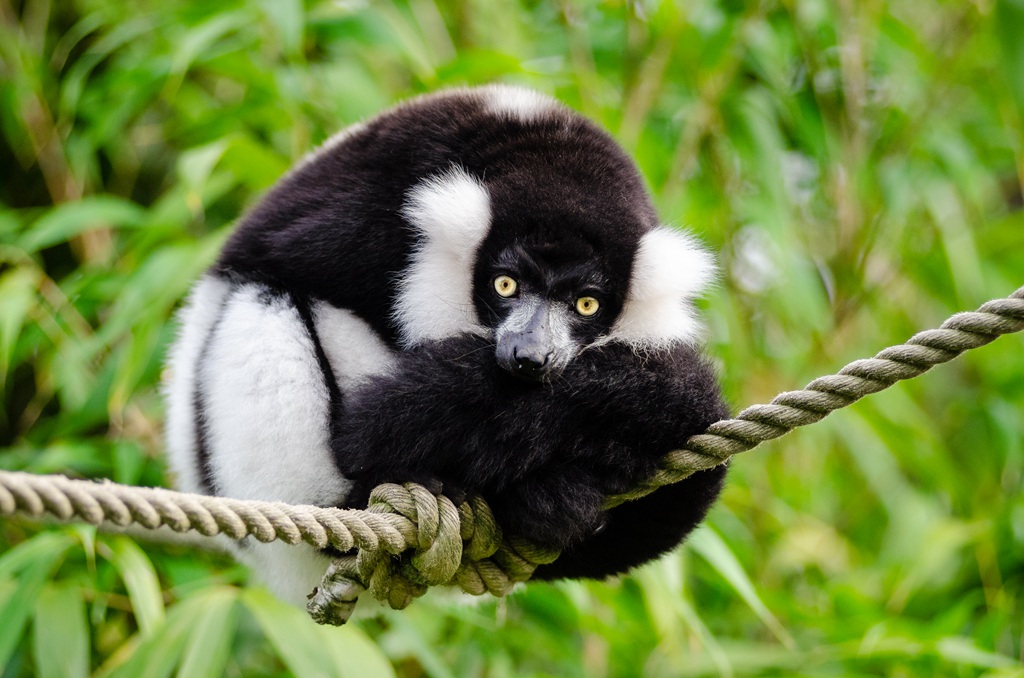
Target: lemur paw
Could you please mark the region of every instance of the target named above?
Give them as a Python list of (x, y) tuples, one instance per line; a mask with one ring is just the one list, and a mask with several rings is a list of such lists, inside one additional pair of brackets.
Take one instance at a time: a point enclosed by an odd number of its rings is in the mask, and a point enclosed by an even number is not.
[(436, 496), (444, 495), (455, 505), (457, 506), (465, 502), (467, 498), (467, 493), (462, 487), (447, 481), (442, 481), (438, 479), (434, 479), (428, 483), (422, 483), (430, 492)]

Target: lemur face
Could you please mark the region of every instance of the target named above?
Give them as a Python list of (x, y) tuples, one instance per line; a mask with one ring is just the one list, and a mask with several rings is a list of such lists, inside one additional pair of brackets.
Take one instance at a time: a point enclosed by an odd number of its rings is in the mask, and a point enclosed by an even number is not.
[[(436, 127), (464, 117), (461, 127), (435, 143), (446, 151), (422, 166), (402, 193), (401, 208), (383, 210), (388, 216), (396, 211), (415, 240), (408, 259), (397, 273), (392, 321), (403, 349), (469, 332), (495, 339), (495, 362), (513, 375), (536, 381), (553, 380), (586, 347), (613, 339), (641, 349), (696, 340), (700, 328), (691, 302), (714, 276), (712, 258), (686, 233), (660, 225), (643, 181), (634, 164), (608, 135), (561, 105), (536, 98), (528, 99), (537, 108), (525, 112), (497, 90), (481, 91), (483, 109), (469, 105), (436, 110)], [(417, 145), (430, 130), (411, 137), (404, 127), (392, 133)], [(395, 156), (413, 157), (407, 149)]]
[(479, 322), (493, 331), (497, 364), (512, 374), (529, 380), (548, 381), (558, 377), (579, 352), (608, 336), (621, 312), (629, 292), (634, 256), (643, 234), (656, 226), (656, 221), (645, 200), (622, 200), (622, 193), (628, 189), (645, 198), (641, 187), (635, 186), (624, 173), (586, 171), (560, 162), (561, 156), (556, 152), (548, 163), (521, 163), (504, 173), (488, 172), (485, 184), (489, 197), (491, 225), (476, 254), (473, 288)]
[(549, 380), (557, 377), (579, 352), (609, 332), (622, 305), (625, 291), (614, 284), (607, 271), (602, 270), (599, 260), (588, 254), (589, 247), (580, 244), (531, 247), (516, 243), (499, 252), (494, 259), (483, 264), (477, 283), (478, 307), (483, 307), (482, 322), (493, 329), (497, 363), (513, 375), (531, 380)]

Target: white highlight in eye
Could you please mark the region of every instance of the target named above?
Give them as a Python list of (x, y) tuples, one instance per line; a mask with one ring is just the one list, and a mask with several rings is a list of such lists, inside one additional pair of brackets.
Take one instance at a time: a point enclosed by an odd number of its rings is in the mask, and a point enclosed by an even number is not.
[(545, 114), (560, 110), (563, 106), (554, 99), (538, 92), (524, 87), (504, 84), (494, 84), (478, 89), (484, 96), (484, 101), (488, 112), (500, 116), (508, 116), (524, 122), (532, 121)]
[(629, 293), (623, 309), (613, 327), (609, 337), (632, 344), (640, 348), (662, 346), (676, 342), (693, 343), (700, 338), (702, 327), (692, 303), (714, 280), (716, 270), (713, 257), (690, 234), (662, 226), (651, 230), (642, 237), (635, 255)]
[(485, 333), (477, 318), (472, 297), (472, 276), (477, 251), (491, 224), (490, 197), (483, 184), (460, 167), (453, 167), (444, 173), (427, 179), (411, 189), (401, 213), (418, 231), (421, 237), (405, 275), (399, 282), (399, 292), (395, 312), (400, 328), (402, 344), (408, 346), (432, 339), (439, 339), (466, 332)]

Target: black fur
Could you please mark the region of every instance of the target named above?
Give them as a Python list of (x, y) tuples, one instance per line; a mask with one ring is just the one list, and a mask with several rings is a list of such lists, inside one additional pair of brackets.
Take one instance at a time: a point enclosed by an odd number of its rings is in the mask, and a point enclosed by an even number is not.
[[(370, 490), (381, 482), (419, 481), (450, 494), (477, 490), (488, 500), (505, 530), (564, 550), (559, 560), (538, 570), (536, 578), (608, 576), (654, 558), (679, 543), (704, 516), (720, 490), (725, 473), (724, 465), (607, 512), (601, 509), (605, 496), (626, 490), (652, 473), (659, 458), (726, 413), (712, 372), (694, 349), (684, 344), (643, 354), (624, 344), (604, 341), (627, 303), (634, 261), (641, 238), (659, 225), (638, 170), (608, 134), (570, 110), (554, 105), (525, 118), (490, 111), (478, 92), (451, 92), (415, 101), (384, 113), (283, 178), (240, 223), (213, 270), (232, 284), (253, 281), (291, 297), (311, 338), (331, 398), (334, 469), (356, 483), (346, 505), (364, 507)], [(455, 331), (490, 331), (495, 340), (462, 335), (408, 348), (396, 307), (402, 275), (409, 270), (422, 235), (402, 216), (412, 188), (457, 166), (484, 186), (489, 200), (490, 223), (473, 259), (471, 304), (480, 327), (458, 327)], [(347, 390), (334, 380), (322, 336), (318, 339), (310, 304), (321, 300), (362, 318), (397, 353), (396, 369)], [(533, 371), (539, 382), (516, 379), (507, 371), (523, 346), (495, 331), (517, 306), (540, 299), (552, 313), (535, 316), (569, 329), (543, 328), (559, 368)], [(214, 488), (202, 425), (203, 401), (196, 380), (197, 458), (209, 490)], [(521, 292), (506, 299), (494, 294), (495, 275), (514, 275)], [(582, 295), (599, 299), (600, 311), (586, 318), (572, 309)], [(503, 342), (505, 369), (496, 357), (495, 342)], [(530, 325), (509, 333), (525, 337), (533, 332)]]
[(712, 371), (693, 349), (685, 346), (638, 355), (628, 346), (614, 343), (583, 351), (552, 383), (532, 383), (514, 378), (495, 364), (492, 344), (483, 338), (466, 336), (432, 343), (404, 353), (393, 376), (378, 376), (346, 396), (336, 419), (334, 450), (340, 469), (357, 483), (348, 503), (364, 507), (370, 490), (381, 482), (419, 481), (481, 492), (505, 530), (566, 551), (556, 563), (540, 568), (537, 577), (601, 577), (622, 572), (673, 548), (703, 518), (719, 491), (725, 474), (724, 466), (698, 474), (639, 501), (604, 512), (604, 496), (625, 491), (652, 474), (660, 457), (726, 414)]
[[(528, 123), (491, 115), (474, 95), (449, 93), (397, 108), (373, 120), (347, 140), (282, 179), (243, 220), (226, 245), (214, 270), (325, 300), (337, 307), (353, 310), (386, 339), (393, 342), (400, 331), (392, 314), (399, 274), (406, 269), (416, 238), (400, 213), (410, 188), (424, 179), (457, 165), (484, 182), (490, 196), (492, 228), (481, 248), (481, 262), (514, 244), (597, 251), (616, 280), (628, 281), (634, 248), (641, 234), (657, 225), (657, 217), (634, 165), (605, 131), (565, 108)], [(486, 316), (488, 307), (478, 301), (478, 312)], [(478, 266), (477, 277), (486, 274)]]

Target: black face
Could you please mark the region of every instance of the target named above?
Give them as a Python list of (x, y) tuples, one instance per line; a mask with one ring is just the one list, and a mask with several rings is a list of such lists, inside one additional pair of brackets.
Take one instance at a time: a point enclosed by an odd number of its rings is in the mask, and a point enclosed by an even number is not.
[[(657, 218), (635, 166), (606, 134), (582, 120), (554, 119), (521, 125), (505, 125), (492, 143), (460, 158), (469, 173), (480, 178), (488, 192), (491, 217), (488, 233), (477, 253), (473, 283), (475, 306), (482, 323), (494, 329), (498, 363), (514, 374), (539, 381), (556, 376), (580, 350), (609, 333), (622, 308), (628, 290), (633, 258), (641, 237), (657, 224)], [(513, 289), (495, 287), (502, 275), (514, 281)]]
[(612, 283), (609, 273), (601, 268), (590, 247), (579, 242), (530, 246), (515, 242), (489, 259), (482, 259), (478, 264), (475, 278), (476, 302), (482, 322), (495, 331), (497, 363), (512, 374), (526, 379), (540, 381), (555, 378), (582, 349), (608, 333), (621, 309), (626, 291), (625, 285)]

